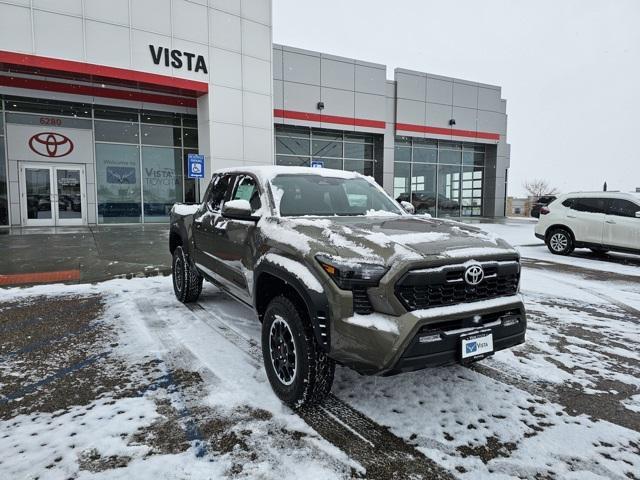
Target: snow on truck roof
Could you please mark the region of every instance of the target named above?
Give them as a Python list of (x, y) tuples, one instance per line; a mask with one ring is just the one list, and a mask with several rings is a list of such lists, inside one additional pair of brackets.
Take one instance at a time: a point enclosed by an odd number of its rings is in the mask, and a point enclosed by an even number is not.
[(289, 174), (306, 175), (314, 175), (326, 177), (349, 179), (356, 178), (370, 178), (356, 172), (323, 168), (302, 167), (266, 165), (265, 166), (233, 167), (216, 170), (213, 174), (241, 172), (244, 172), (253, 174), (263, 181), (268, 181), (279, 175)]

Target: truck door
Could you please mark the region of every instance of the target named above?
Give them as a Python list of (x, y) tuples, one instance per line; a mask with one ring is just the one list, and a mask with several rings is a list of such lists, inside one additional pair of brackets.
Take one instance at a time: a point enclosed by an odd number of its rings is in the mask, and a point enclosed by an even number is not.
[(216, 253), (218, 232), (215, 227), (221, 216), (220, 210), (230, 194), (235, 178), (235, 174), (227, 174), (214, 177), (202, 207), (194, 214), (193, 225), (193, 232), (195, 248), (195, 259), (198, 269), (214, 280), (220, 282), (224, 282), (225, 276), (217, 257)]
[[(224, 265), (223, 270), (229, 287), (232, 292), (245, 301), (250, 302), (252, 286), (252, 272), (247, 266), (254, 254), (255, 243), (252, 239), (256, 228), (256, 223), (252, 221), (233, 219), (222, 216), (217, 221), (215, 227), (216, 232), (215, 247), (217, 260)], [(261, 208), (260, 192), (257, 181), (250, 174), (239, 174), (236, 179), (229, 200), (246, 200), (251, 204), (252, 212), (256, 212)]]

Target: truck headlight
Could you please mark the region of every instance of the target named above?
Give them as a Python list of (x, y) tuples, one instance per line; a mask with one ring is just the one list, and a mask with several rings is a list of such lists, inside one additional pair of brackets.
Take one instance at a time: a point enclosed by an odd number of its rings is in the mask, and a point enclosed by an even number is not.
[(377, 286), (389, 268), (382, 265), (356, 262), (320, 254), (315, 257), (325, 272), (330, 276), (339, 288), (346, 290), (351, 290), (355, 286)]

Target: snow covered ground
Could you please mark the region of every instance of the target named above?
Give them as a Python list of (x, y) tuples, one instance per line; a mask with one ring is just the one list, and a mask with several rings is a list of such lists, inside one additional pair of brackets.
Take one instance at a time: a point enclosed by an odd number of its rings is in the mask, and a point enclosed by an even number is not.
[(640, 479), (640, 294), (640, 265), (592, 258), (543, 258), (546, 247), (526, 246), (526, 227), (484, 226), (520, 247), (524, 262), (522, 289), (529, 315), (527, 343), (466, 368), (458, 366), (426, 370), (387, 378), (363, 377), (345, 368), (338, 368), (332, 398), (325, 407), (297, 414), (282, 405), (272, 393), (261, 365), (259, 342), (260, 326), (254, 314), (207, 284), (198, 305), (188, 308), (174, 300), (170, 278), (117, 280), (91, 285), (54, 285), (0, 291), (0, 478), (191, 478), (408, 478), (411, 472), (415, 478), (615, 478)]

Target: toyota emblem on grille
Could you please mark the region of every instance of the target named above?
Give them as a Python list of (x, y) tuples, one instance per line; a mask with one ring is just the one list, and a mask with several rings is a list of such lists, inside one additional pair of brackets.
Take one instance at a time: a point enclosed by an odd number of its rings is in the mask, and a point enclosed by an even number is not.
[(464, 274), (464, 278), (467, 284), (472, 285), (477, 285), (483, 280), (484, 276), (484, 272), (481, 266), (476, 264), (470, 266), (466, 269)]
[(42, 156), (55, 158), (65, 156), (71, 153), (74, 148), (73, 142), (67, 137), (59, 133), (51, 132), (43, 132), (34, 135), (30, 138), (28, 144), (31, 150), (35, 153)]

